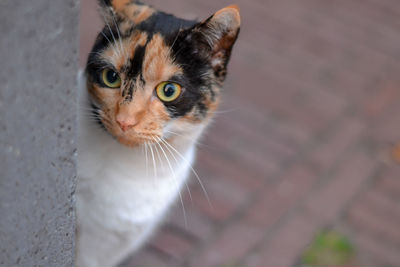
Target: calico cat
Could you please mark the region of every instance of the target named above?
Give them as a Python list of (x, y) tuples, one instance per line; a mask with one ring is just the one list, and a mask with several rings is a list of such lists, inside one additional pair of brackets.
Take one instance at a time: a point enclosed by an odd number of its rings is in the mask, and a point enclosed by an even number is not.
[(230, 6), (220, 10), (202, 22), (184, 20), (156, 10), (147, 5), (129, 0), (99, 0), (105, 26), (98, 36), (88, 59), (85, 73), (80, 81), (81, 85), (78, 150), (77, 223), (77, 250), (76, 267), (114, 267), (142, 245), (160, 222), (169, 207), (178, 197), (181, 188), (190, 173), (194, 158), (196, 141), (209, 123), (218, 104), (221, 90), (232, 48), (238, 36), (240, 25), (238, 6)]

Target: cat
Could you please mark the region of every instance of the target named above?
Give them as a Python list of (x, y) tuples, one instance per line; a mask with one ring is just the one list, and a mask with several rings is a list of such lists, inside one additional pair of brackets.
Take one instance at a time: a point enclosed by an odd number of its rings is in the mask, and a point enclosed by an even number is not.
[(105, 25), (96, 40), (80, 82), (80, 99), (78, 137), (78, 183), (76, 193), (77, 212), (76, 267), (115, 267), (130, 254), (140, 248), (161, 221), (171, 204), (179, 197), (181, 188), (192, 170), (191, 165), (194, 161), (196, 141), (210, 122), (217, 107), (231, 52), (240, 30), (240, 14), (236, 5), (223, 8), (202, 22), (184, 20), (157, 10), (145, 4), (129, 0), (98, 0)]

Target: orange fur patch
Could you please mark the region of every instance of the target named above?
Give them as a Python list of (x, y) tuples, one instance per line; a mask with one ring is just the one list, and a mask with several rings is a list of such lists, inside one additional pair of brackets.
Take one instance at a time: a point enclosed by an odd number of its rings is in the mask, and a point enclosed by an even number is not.
[(396, 144), (392, 150), (392, 158), (398, 163), (400, 163), (400, 144), (397, 144), (397, 146)]
[(129, 48), (131, 56), (131, 58), (134, 58), (134, 54), (137, 47), (139, 46), (143, 46), (146, 44), (148, 37), (147, 33), (143, 32), (137, 32), (136, 34), (129, 39), (130, 44), (130, 48)]
[(129, 59), (134, 57), (134, 53), (137, 46), (143, 46), (146, 44), (148, 36), (146, 32), (136, 32), (130, 39), (125, 39), (121, 42), (117, 41), (114, 45), (110, 46), (102, 52), (102, 57), (105, 61), (110, 62), (119, 72), (122, 68), (122, 67)]
[(112, 5), (114, 9), (118, 12), (122, 11), (123, 9), (124, 11), (125, 6), (132, 1), (130, 0), (112, 0)]
[(183, 73), (183, 71), (178, 65), (174, 64), (173, 60), (170, 53), (170, 48), (166, 46), (163, 37), (159, 34), (155, 34), (152, 39), (149, 43), (146, 48), (146, 55), (143, 66), (143, 73), (145, 81), (155, 81), (159, 82), (166, 81), (172, 76), (178, 74)]
[(118, 11), (126, 18), (131, 21), (135, 24), (138, 24), (144, 21), (149, 18), (152, 14), (156, 12), (153, 8), (143, 5), (131, 4), (126, 6), (121, 10)]
[(102, 106), (107, 107), (111, 107), (120, 97), (119, 91), (114, 89), (106, 88), (102, 88), (95, 85), (90, 85), (92, 86), (88, 86), (89, 92), (95, 100), (98, 103)]
[(134, 101), (119, 105), (115, 113), (116, 120), (125, 120), (133, 125), (129, 131), (123, 132), (119, 129), (115, 129), (110, 132), (117, 137), (120, 142), (129, 146), (134, 146), (145, 142), (146, 141), (151, 141), (153, 136), (162, 136), (162, 130), (165, 124), (169, 119), (168, 113), (164, 105), (157, 99), (152, 99), (145, 91), (137, 92), (135, 94)]

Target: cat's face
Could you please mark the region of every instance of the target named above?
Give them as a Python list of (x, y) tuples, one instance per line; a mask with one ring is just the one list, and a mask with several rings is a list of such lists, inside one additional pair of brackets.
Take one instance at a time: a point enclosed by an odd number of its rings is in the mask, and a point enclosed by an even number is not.
[(155, 10), (150, 7), (127, 0), (100, 0), (106, 25), (98, 37), (88, 60), (87, 68), (88, 84), (93, 110), (97, 114), (99, 121), (105, 129), (121, 143), (128, 146), (134, 146), (147, 142), (158, 142), (162, 138), (186, 134), (207, 124), (217, 106), (219, 99), (219, 92), (226, 75), (226, 68), (233, 45), (239, 32), (240, 20), (238, 8), (233, 6), (222, 9), (203, 22), (186, 21)]

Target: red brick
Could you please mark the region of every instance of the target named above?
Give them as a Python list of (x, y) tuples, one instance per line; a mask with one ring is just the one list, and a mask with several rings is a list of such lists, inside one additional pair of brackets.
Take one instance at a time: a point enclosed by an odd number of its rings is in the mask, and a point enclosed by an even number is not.
[(280, 182), (273, 188), (268, 188), (268, 190), (262, 193), (262, 195), (252, 207), (250, 207), (246, 213), (246, 222), (250, 224), (258, 226), (267, 229), (277, 222), (280, 218), (282, 216), (294, 206), (298, 205), (302, 199), (309, 193), (313, 185), (317, 179), (317, 177), (311, 170), (304, 166), (299, 165), (288, 171), (287, 174), (280, 178)]
[(323, 140), (321, 144), (315, 148), (311, 155), (311, 161), (319, 166), (322, 170), (326, 170), (330, 168), (336, 161), (341, 159), (346, 150), (347, 149), (359, 139), (365, 127), (359, 120), (353, 119), (346, 119), (345, 121), (335, 127), (331, 133), (327, 140)]
[[(336, 18), (332, 16), (322, 15), (317, 12), (309, 12), (309, 5), (301, 2), (289, 6), (287, 1), (283, 1), (282, 4), (262, 5), (258, 3), (251, 3), (255, 8), (251, 18), (258, 18), (258, 24), (262, 25), (269, 31), (268, 25), (276, 28), (276, 31), (283, 31), (288, 35), (290, 32), (290, 38), (286, 37), (283, 41), (276, 38), (272, 38), (271, 42), (278, 40), (281, 45), (291, 46), (281, 49), (288, 54), (290, 48), (297, 49), (299, 54), (305, 55), (303, 62), (311, 61), (315, 63), (316, 59), (309, 54), (316, 49), (307, 49), (304, 44), (311, 39), (315, 39), (316, 36), (324, 40), (329, 44), (333, 44), (336, 49), (328, 53), (321, 53), (320, 60), (330, 63), (331, 66), (338, 62), (338, 55), (345, 57), (344, 51), (338, 50), (343, 47), (352, 48), (354, 44), (348, 42), (349, 38), (343, 34), (344, 31), (347, 35), (351, 31), (351, 27), (339, 30), (336, 28), (338, 23), (335, 22)], [(343, 78), (349, 78), (348, 80), (354, 79), (356, 68), (352, 73), (351, 77), (340, 72), (347, 69), (335, 69), (335, 72), (339, 72)], [(310, 69), (298, 63), (296, 64), (285, 64), (288, 66), (294, 66), (308, 70)], [(304, 20), (305, 17), (310, 20), (316, 20), (320, 23), (306, 23)], [(320, 7), (330, 10), (330, 6), (323, 3)], [(280, 71), (283, 74), (292, 73), (293, 70)], [(355, 88), (343, 87), (349, 91)], [(319, 5), (313, 4), (313, 10)], [(268, 14), (265, 19), (261, 14)], [(282, 62), (279, 59), (273, 60), (275, 62)], [(312, 80), (316, 78), (315, 76), (308, 78)], [(309, 71), (311, 74), (315, 74), (315, 71)], [(296, 75), (296, 80), (298, 80), (299, 75)], [(361, 44), (360, 49), (365, 48)], [(258, 53), (261, 55), (265, 53), (260, 52)], [(274, 21), (270, 21), (272, 16)], [(272, 32), (270, 35), (275, 37)], [(264, 39), (259, 37), (260, 41)], [(339, 89), (343, 89), (338, 85)]]
[(160, 230), (154, 238), (150, 240), (150, 246), (157, 249), (163, 253), (180, 261), (184, 259), (192, 249), (195, 244), (193, 242), (178, 234), (164, 229)]
[(302, 146), (308, 143), (309, 142), (311, 137), (309, 131), (297, 123), (289, 122), (278, 117), (276, 118), (270, 118), (271, 122), (273, 120), (272, 128), (274, 129), (275, 134), (282, 136), (285, 136), (285, 141), (292, 145), (293, 146)]
[(260, 229), (252, 227), (243, 223), (239, 222), (225, 228), (212, 243), (207, 245), (202, 253), (191, 259), (191, 267), (218, 266), (229, 266), (234, 264), (246, 255), (252, 247), (261, 241), (264, 237)]
[[(288, 92), (289, 89), (283, 89), (290, 87), (285, 80), (279, 80), (275, 76), (268, 79), (274, 89), (271, 97), (267, 97), (268, 101), (263, 97), (264, 93), (261, 91), (254, 92), (254, 95), (248, 96), (252, 98), (251, 104), (261, 108), (266, 105), (273, 111), (274, 116), (278, 117), (281, 121), (286, 122), (295, 128), (306, 132), (308, 138), (319, 132), (329, 123), (332, 118), (318, 110), (318, 104), (315, 102), (313, 106), (300, 105), (298, 98), (299, 91), (304, 93), (304, 89), (301, 91), (296, 87), (292, 87), (293, 92)], [(264, 75), (261, 71), (256, 76)]]
[[(320, 90), (320, 88), (312, 88), (304, 87), (307, 89), (297, 89), (296, 93), (292, 97), (291, 104), (290, 102), (277, 108), (279, 113), (298, 123), (299, 122), (314, 134), (318, 133), (331, 123), (339, 114), (343, 112), (346, 105), (343, 99), (326, 90)], [(290, 100), (286, 100), (287, 103)]]
[(400, 85), (396, 85), (391, 82), (381, 87), (371, 96), (367, 100), (365, 104), (365, 109), (368, 115), (372, 117), (376, 117), (380, 115), (392, 104), (397, 104), (400, 97), (399, 95), (400, 91), (399, 92)]
[[(383, 115), (376, 119), (374, 126), (371, 130), (370, 135), (379, 141), (387, 143), (395, 143), (399, 142), (400, 134), (400, 116), (396, 116), (393, 114), (400, 114), (400, 105), (389, 107)], [(396, 98), (395, 102), (399, 104), (400, 98)], [(388, 155), (390, 152), (388, 150)]]
[(391, 171), (391, 172), (386, 174), (383, 178), (378, 181), (377, 186), (386, 192), (399, 199), (400, 199), (400, 172), (400, 168), (396, 168)]
[(209, 217), (205, 216), (191, 206), (190, 202), (186, 202), (186, 223), (181, 207), (178, 206), (173, 209), (168, 215), (167, 221), (167, 225), (171, 225), (176, 228), (180, 229), (183, 232), (185, 232), (198, 239), (201, 241), (207, 240), (212, 234), (215, 230), (215, 224)]
[(375, 235), (376, 236), (380, 236), (380, 238), (389, 240), (389, 241), (400, 244), (400, 220), (393, 219), (391, 213), (382, 214), (379, 210), (375, 210), (370, 207), (367, 203), (359, 203), (352, 207), (349, 213), (349, 219), (356, 229), (361, 229)]
[[(233, 181), (231, 181), (224, 179), (219, 179), (219, 177), (208, 177), (212, 179), (207, 179), (207, 191), (211, 198), (217, 198), (237, 208), (241, 207), (247, 201), (250, 196), (250, 192), (247, 192), (244, 188)], [(202, 191), (198, 186), (195, 190)]]
[(149, 249), (143, 249), (143, 250), (136, 254), (124, 264), (121, 266), (128, 267), (178, 267), (179, 263), (173, 259), (163, 256)]
[(246, 137), (239, 133), (233, 135), (231, 133), (230, 137), (223, 135), (214, 135), (208, 139), (209, 144), (215, 147), (219, 147), (221, 150), (213, 152), (222, 157), (229, 157), (232, 163), (239, 164), (242, 168), (249, 169), (253, 169), (258, 170), (259, 173), (267, 173), (276, 172), (279, 168), (279, 164), (282, 159), (277, 158), (274, 154), (267, 149), (263, 148), (263, 146), (251, 139), (247, 139)]
[[(372, 255), (365, 253), (361, 254), (359, 253), (358, 252), (357, 257), (359, 263), (358, 265), (354, 265), (354, 267), (358, 266), (367, 267), (373, 267), (382, 266), (382, 263), (375, 259)], [(349, 267), (353, 267), (352, 265)]]
[(266, 194), (266, 198), (262, 201), (258, 201), (254, 207), (251, 207), (250, 211), (246, 218), (224, 229), (212, 243), (205, 250), (200, 256), (195, 258), (194, 261), (209, 266), (215, 266), (223, 264), (229, 264), (234, 263), (241, 259), (249, 250), (266, 237), (260, 233), (268, 231), (268, 227), (271, 227), (273, 223), (277, 222), (282, 215), (294, 204), (307, 193), (317, 177), (308, 169), (302, 166), (297, 166), (286, 175), (282, 179), (275, 191), (272, 191)]
[(348, 156), (333, 176), (321, 186), (318, 190), (311, 194), (307, 202), (307, 207), (312, 213), (329, 222), (336, 219), (340, 214), (343, 209), (361, 188), (361, 187), (371, 176), (375, 170), (377, 163), (363, 152), (359, 151)]
[[(377, 53), (381, 53), (380, 48), (385, 45), (398, 42), (397, 36), (387, 33), (380, 36), (386, 40), (375, 38), (371, 38), (371, 32), (367, 32), (366, 29), (387, 29), (380, 24), (387, 18), (381, 13), (381, 19), (367, 20), (372, 16), (376, 15), (376, 9), (364, 4), (360, 1), (355, 5), (356, 1), (348, 1), (344, 4), (328, 3), (319, 0), (317, 1), (310, 1), (308, 6), (302, 3), (297, 3), (289, 7), (287, 3), (280, 5), (271, 5), (281, 8), (270, 13), (279, 16), (276, 14), (283, 14), (282, 19), (292, 24), (299, 30), (307, 31), (304, 26), (309, 26), (308, 32), (314, 35), (318, 35), (334, 43), (342, 43), (350, 49), (354, 47), (358, 44), (357, 48), (371, 50), (371, 57)], [(320, 22), (309, 25), (300, 22), (300, 18), (306, 14), (310, 16), (309, 11), (309, 5), (313, 5), (314, 11), (312, 14), (314, 19)], [(350, 10), (363, 10), (355, 14)], [(361, 64), (362, 69), (368, 69)], [(369, 37), (367, 43), (365, 37)], [(362, 21), (358, 21), (361, 17)], [(394, 48), (388, 49), (392, 51)]]
[[(349, 23), (356, 26), (357, 31), (352, 31), (353, 35), (348, 36), (363, 44), (363, 46), (381, 53), (386, 56), (390, 57), (390, 52), (395, 48), (395, 44), (400, 41), (396, 34), (395, 27), (388, 27), (381, 22), (387, 20), (387, 15), (379, 9), (373, 8), (369, 5), (365, 5), (365, 3), (361, 1), (350, 1), (346, 8), (342, 5), (336, 8), (334, 15), (342, 15), (344, 19), (338, 21), (345, 30)], [(370, 36), (371, 32), (375, 33), (379, 32), (381, 37), (379, 40), (372, 38), (371, 41)], [(351, 12), (352, 9), (359, 10), (357, 13)], [(396, 23), (392, 22), (393, 26)], [(367, 39), (370, 42), (366, 43)]]
[(274, 232), (274, 236), (263, 246), (249, 258), (244, 266), (251, 267), (264, 267), (268, 266), (279, 267), (293, 267), (301, 253), (311, 241), (314, 235), (320, 230), (321, 226), (314, 218), (301, 213), (297, 213), (287, 221), (287, 222)]
[(375, 210), (379, 211), (380, 214), (390, 214), (390, 216), (394, 219), (399, 221), (399, 226), (400, 224), (400, 208), (399, 201), (393, 198), (389, 195), (387, 194), (383, 191), (376, 188), (372, 189), (374, 190), (369, 191), (364, 194), (364, 198), (359, 201), (368, 203), (369, 207), (373, 208)]
[(215, 124), (215, 128), (222, 133), (228, 133), (224, 136), (227, 138), (232, 135), (229, 132), (239, 133), (245, 139), (265, 149), (269, 153), (276, 155), (277, 159), (293, 156), (295, 153), (295, 147), (292, 145), (287, 143), (285, 139), (290, 133), (277, 134), (267, 113), (260, 109), (256, 109), (252, 106), (246, 106), (246, 108), (242, 107), (240, 110), (229, 116), (225, 116), (218, 119)]
[(353, 240), (354, 240), (359, 251), (372, 255), (377, 261), (381, 263), (380, 266), (384, 266), (388, 265), (395, 266), (400, 266), (400, 255), (399, 250), (395, 247), (389, 244), (387, 244), (379, 240), (368, 234), (364, 233), (358, 233), (353, 236)]
[[(214, 195), (210, 195), (209, 198), (210, 201), (208, 201), (204, 194), (204, 192), (200, 189), (192, 190), (191, 195), (192, 196), (193, 208), (197, 209), (214, 220), (219, 221), (225, 221), (234, 214), (234, 212), (239, 208), (227, 201)], [(186, 198), (186, 202), (190, 201), (189, 198)]]
[(346, 109), (348, 104), (344, 97), (339, 96), (336, 94), (327, 90), (321, 90), (320, 88), (303, 90), (302, 94), (298, 95), (298, 102), (302, 107), (311, 109), (309, 111), (315, 112), (321, 115), (328, 120), (336, 118), (341, 113)]
[[(211, 152), (205, 152), (199, 154), (197, 166), (202, 177), (207, 178), (210, 176), (214, 176), (213, 180), (214, 179), (221, 179), (235, 183), (240, 186), (241, 186), (243, 190), (251, 193), (259, 189), (265, 182), (267, 173), (261, 173), (256, 171), (252, 169), (242, 167), (239, 163), (235, 162), (231, 159), (229, 157), (216, 155)], [(207, 186), (207, 181), (205, 181), (205, 186)], [(206, 173), (203, 176), (202, 172)]]

